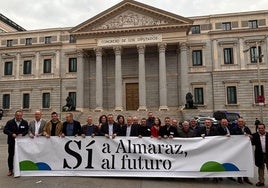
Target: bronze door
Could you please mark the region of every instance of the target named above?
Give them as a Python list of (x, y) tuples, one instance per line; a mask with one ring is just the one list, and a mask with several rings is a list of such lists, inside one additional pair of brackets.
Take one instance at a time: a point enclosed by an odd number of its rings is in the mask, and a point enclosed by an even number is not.
[(127, 83), (126, 86), (126, 110), (137, 110), (139, 107), (139, 87), (138, 83)]

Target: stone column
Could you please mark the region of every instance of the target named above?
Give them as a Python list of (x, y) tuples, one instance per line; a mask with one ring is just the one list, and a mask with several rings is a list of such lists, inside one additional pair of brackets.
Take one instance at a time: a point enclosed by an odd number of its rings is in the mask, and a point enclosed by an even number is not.
[(41, 52), (36, 52), (36, 64), (35, 62), (36, 66), (35, 69), (36, 67), (36, 72), (35, 70), (36, 74), (35, 76), (37, 77), (35, 78), (38, 78), (40, 77), (40, 73), (42, 73), (41, 70), (43, 70), (43, 69), (42, 67), (40, 71), (40, 53)]
[(103, 80), (102, 63), (102, 48), (97, 48), (95, 49), (96, 57), (96, 106), (95, 111), (98, 112), (102, 112), (103, 110)]
[(218, 49), (217, 40), (216, 39), (212, 40), (212, 47), (213, 55), (212, 53), (213, 61), (212, 63), (214, 64), (213, 68), (214, 66), (214, 70), (212, 71), (218, 70), (219, 70), (219, 69), (221, 65), (221, 63), (218, 59)]
[(166, 44), (162, 44), (164, 43), (158, 45), (159, 51), (159, 94), (160, 102), (159, 111), (166, 110), (168, 110), (167, 103), (167, 89), (166, 66), (166, 53), (165, 55), (166, 48)]
[(76, 93), (77, 97), (76, 104), (76, 109), (82, 111), (83, 111), (84, 105), (84, 73), (85, 69), (84, 71), (83, 53), (82, 51), (78, 51), (77, 54), (77, 84), (76, 88), (77, 92)]
[(22, 74), (23, 71), (23, 69), (21, 70), (22, 72), (20, 72), (20, 67), (21, 55), (20, 53), (17, 53), (16, 57), (17, 61), (16, 70), (15, 75), (17, 76), (14, 78), (19, 79), (21, 74)]
[(56, 50), (56, 65), (54, 71), (52, 68), (52, 74), (53, 72), (55, 76), (58, 77), (60, 76), (60, 50)]
[(186, 104), (186, 100), (185, 97), (188, 92), (190, 92), (189, 87), (188, 70), (189, 70), (187, 54), (187, 44), (185, 43), (181, 43), (180, 48), (180, 58), (181, 56), (180, 63), (180, 79), (181, 77), (180, 84), (180, 105), (182, 106)]
[(116, 46), (118, 47), (114, 47), (115, 57), (115, 109), (113, 110), (118, 111), (123, 111), (122, 100), (122, 76), (121, 59), (121, 46)]
[(147, 111), (146, 104), (146, 85), (145, 68), (145, 45), (138, 45), (137, 48), (138, 48), (139, 60), (139, 107), (138, 111)]

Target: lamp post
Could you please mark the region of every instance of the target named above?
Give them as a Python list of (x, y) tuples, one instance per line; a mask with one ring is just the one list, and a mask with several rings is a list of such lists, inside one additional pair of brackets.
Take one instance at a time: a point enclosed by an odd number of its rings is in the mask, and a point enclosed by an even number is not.
[[(260, 121), (263, 122), (263, 112), (264, 100), (264, 96), (262, 96), (261, 88), (260, 69), (260, 63), (259, 59), (263, 56), (260, 54), (259, 53), (259, 43), (257, 42), (255, 42), (256, 52), (255, 50), (254, 56), (254, 60), (256, 60), (257, 66), (257, 75), (258, 87), (258, 91), (257, 102), (259, 106), (260, 112)], [(251, 49), (249, 48), (243, 51), (244, 53), (249, 51)]]
[(257, 101), (259, 105), (260, 111), (260, 119), (262, 123), (263, 121), (263, 113), (264, 99), (263, 101), (264, 97), (262, 96), (261, 87), (260, 72), (260, 63), (259, 58), (261, 58), (261, 54), (259, 54), (259, 47), (258, 42), (255, 43), (256, 47), (256, 51), (254, 59), (255, 58), (257, 62), (257, 71), (258, 87), (258, 92)]

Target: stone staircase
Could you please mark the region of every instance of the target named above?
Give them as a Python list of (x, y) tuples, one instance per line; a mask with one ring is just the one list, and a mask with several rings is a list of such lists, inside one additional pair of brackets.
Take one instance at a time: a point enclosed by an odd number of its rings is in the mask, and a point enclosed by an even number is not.
[[(212, 110), (190, 109), (185, 109), (182, 107), (180, 107), (178, 108), (169, 109), (169, 111), (158, 111), (157, 109), (153, 110), (149, 110), (154, 114), (155, 117), (159, 117), (162, 123), (165, 117), (175, 118), (179, 121), (181, 122), (184, 120), (189, 120), (194, 117), (200, 115), (213, 117), (213, 112)], [(88, 116), (91, 115), (93, 118), (93, 122), (98, 125), (98, 120), (100, 116), (104, 114), (106, 115), (110, 114), (110, 113), (114, 115), (114, 116), (116, 120), (117, 115), (121, 114), (122, 115), (126, 118), (128, 116), (136, 116), (140, 119), (144, 117), (147, 118), (147, 115), (148, 111), (110, 111), (96, 112), (92, 110), (84, 110), (83, 112), (77, 111), (72, 112), (74, 115), (74, 119), (80, 121), (81, 124), (85, 124)], [(254, 127), (255, 118), (260, 116), (259, 115), (259, 111), (255, 111), (251, 113), (249, 113), (245, 111), (242, 111), (238, 113), (245, 119), (247, 126), (252, 127)], [(1, 130), (6, 123), (6, 122), (14, 117), (14, 113), (10, 113), (6, 112), (0, 121), (0, 128)], [(33, 120), (34, 116), (34, 112), (24, 112), (23, 117), (24, 119), (28, 121)], [(50, 120), (50, 111), (47, 111), (42, 113), (42, 118), (46, 120)], [(59, 116), (62, 121), (65, 121), (65, 116), (66, 112), (62, 112), (58, 114), (60, 115)], [(265, 117), (266, 111), (264, 113), (264, 120), (268, 119)], [(264, 123), (266, 123), (265, 120)]]

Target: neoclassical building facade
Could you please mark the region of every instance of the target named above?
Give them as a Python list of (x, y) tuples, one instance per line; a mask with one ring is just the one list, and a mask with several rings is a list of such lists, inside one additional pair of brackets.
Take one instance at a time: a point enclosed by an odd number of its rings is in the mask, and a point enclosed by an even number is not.
[[(73, 28), (44, 29), (27, 31), (2, 15), (0, 19), (0, 97), (0, 107), (11, 112), (17, 109), (32, 111), (39, 109), (50, 111), (60, 111), (65, 102), (67, 96), (72, 97), (78, 111), (88, 110), (93, 111), (170, 111), (183, 109), (186, 102), (185, 97), (188, 92), (192, 93), (195, 104), (200, 111), (211, 113), (216, 110), (236, 111), (247, 117), (258, 117), (260, 107), (257, 99), (259, 95), (266, 97), (267, 93), (268, 65), (268, 41), (267, 37), (268, 29), (268, 11), (260, 11), (192, 17), (187, 18), (131, 0), (125, 0)], [(262, 110), (266, 113), (265, 101)]]

